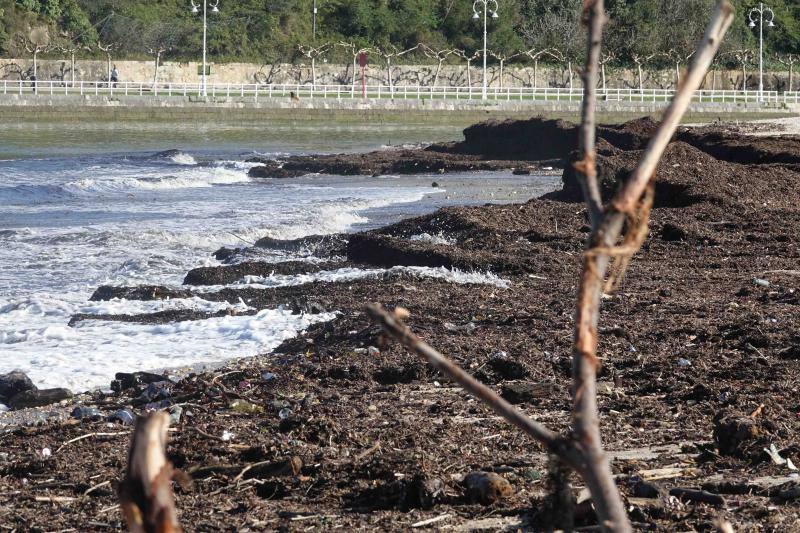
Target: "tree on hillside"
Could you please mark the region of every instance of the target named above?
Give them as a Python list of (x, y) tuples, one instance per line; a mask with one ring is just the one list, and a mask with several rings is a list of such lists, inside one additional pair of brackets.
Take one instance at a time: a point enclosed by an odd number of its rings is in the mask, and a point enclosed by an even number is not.
[(49, 29), (45, 26), (39, 26), (33, 28), (25, 34), (18, 34), (18, 42), (22, 48), (32, 55), (33, 63), (33, 78), (38, 80), (38, 58), (39, 54), (46, 53), (53, 49), (53, 45), (50, 38)]

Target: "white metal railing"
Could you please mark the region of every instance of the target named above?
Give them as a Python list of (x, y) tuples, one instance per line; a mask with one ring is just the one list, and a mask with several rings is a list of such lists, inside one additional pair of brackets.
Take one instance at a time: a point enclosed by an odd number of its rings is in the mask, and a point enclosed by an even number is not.
[[(479, 100), (483, 97), (480, 87), (367, 85), (363, 90), (359, 83), (345, 85), (305, 84), (254, 84), (207, 84), (208, 97), (235, 97), (252, 99), (256, 101), (260, 98), (304, 98), (359, 99), (365, 94), (369, 99), (392, 99), (409, 100), (418, 99)], [(84, 81), (59, 81), (1, 80), (0, 85), (0, 94), (77, 95), (187, 97), (200, 97), (202, 86), (196, 83), (175, 83)], [(700, 90), (695, 93), (694, 101), (714, 103), (764, 103), (769, 104), (800, 103), (800, 91), (787, 92), (747, 90)], [(489, 101), (581, 101), (583, 97), (583, 88), (574, 88), (489, 87), (487, 95)], [(668, 103), (676, 91), (669, 89), (629, 89), (610, 88), (597, 90), (600, 100), (648, 103)]]

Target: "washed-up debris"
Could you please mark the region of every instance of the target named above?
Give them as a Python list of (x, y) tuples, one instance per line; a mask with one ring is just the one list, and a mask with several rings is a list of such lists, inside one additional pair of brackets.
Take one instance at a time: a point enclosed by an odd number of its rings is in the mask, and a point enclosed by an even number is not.
[(764, 279), (758, 278), (753, 278), (753, 284), (757, 286), (764, 287), (768, 287), (771, 285), (769, 281)]
[(169, 381), (163, 375), (147, 372), (135, 372), (131, 373), (115, 373), (115, 380), (111, 382), (111, 389), (116, 392), (154, 383), (158, 382)]
[(48, 458), (52, 456), (52, 452), (50, 448), (46, 447), (41, 450), (41, 454), (43, 458)]
[(514, 491), (510, 483), (503, 477), (498, 474), (490, 472), (482, 472), (478, 471), (469, 473), (463, 480), (463, 484), (466, 498), (470, 501), (487, 505), (493, 504), (513, 495)]
[(221, 437), (222, 441), (227, 442), (231, 441), (233, 439), (234, 435), (234, 434), (227, 430), (225, 430), (222, 435)]
[(683, 358), (679, 358), (677, 362), (678, 366), (683, 367), (688, 367), (692, 366), (692, 362), (690, 360)]
[(520, 382), (504, 383), (501, 390), (501, 396), (510, 403), (515, 404), (529, 403), (534, 404), (544, 399), (556, 397), (557, 393), (556, 387), (550, 383)]
[(261, 373), (261, 379), (265, 382), (269, 383), (276, 379), (276, 375), (271, 372), (265, 371)]
[(171, 396), (171, 386), (173, 385), (170, 381), (150, 382), (145, 389), (136, 400), (140, 403), (149, 403), (161, 400), (169, 399)]
[(682, 500), (708, 504), (717, 506), (721, 506), (725, 505), (725, 499), (721, 496), (704, 490), (681, 488), (674, 488), (669, 491), (669, 496), (674, 496)]
[(520, 379), (525, 378), (528, 374), (528, 370), (518, 361), (510, 357), (508, 353), (504, 351), (498, 351), (491, 356), (488, 362), (488, 366), (496, 373), (504, 379)]
[(60, 388), (52, 389), (28, 390), (15, 395), (9, 402), (9, 406), (13, 409), (19, 409), (35, 407), (40, 407), (53, 404), (70, 398), (73, 396), (70, 390)]
[(126, 409), (120, 409), (108, 418), (110, 422), (120, 422), (124, 426), (132, 425), (135, 419), (134, 414), (130, 410)]
[(785, 458), (781, 456), (779, 452), (774, 443), (771, 443), (768, 448), (762, 449), (767, 453), (774, 464), (779, 466), (786, 465), (788, 469), (794, 471), (798, 470), (796, 466), (792, 463), (791, 459)]
[(256, 405), (252, 403), (245, 400), (237, 399), (230, 403), (230, 408), (235, 412), (245, 414), (252, 414), (263, 413), (264, 409), (262, 406)]
[(29, 377), (23, 372), (19, 370), (15, 370), (6, 374), (0, 375), (0, 403), (7, 401), (18, 394), (28, 391), (36, 390), (37, 388)]
[(279, 411), (278, 415), (281, 420), (284, 420), (289, 418), (293, 415), (293, 411), (287, 407), (288, 408), (284, 408)]
[(102, 413), (98, 409), (91, 407), (81, 406), (77, 406), (71, 411), (71, 416), (79, 420), (89, 420), (96, 421), (102, 419), (103, 417)]
[(183, 413), (183, 408), (178, 405), (172, 407), (169, 411), (169, 416), (170, 426), (174, 426), (178, 425), (181, 421)]

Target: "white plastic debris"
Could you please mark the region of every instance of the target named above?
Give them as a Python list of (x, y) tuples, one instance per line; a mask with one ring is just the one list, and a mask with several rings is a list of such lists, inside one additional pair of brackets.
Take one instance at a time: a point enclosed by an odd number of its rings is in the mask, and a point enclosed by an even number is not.
[(773, 463), (777, 465), (785, 465), (790, 470), (795, 471), (799, 469), (795, 466), (790, 459), (784, 458), (782, 457), (774, 444), (770, 444), (769, 448), (764, 448), (764, 450), (770, 457)]
[(683, 358), (679, 358), (677, 364), (681, 367), (688, 367), (692, 365), (691, 361), (687, 359)]
[(770, 286), (770, 282), (768, 280), (757, 278), (753, 278), (753, 284), (757, 286), (764, 287), (768, 287)]
[(226, 430), (222, 433), (222, 437), (221, 437), (223, 441), (227, 442), (231, 441), (234, 436), (234, 434)]
[(0, 404), (0, 413), (9, 411), (9, 407), (1, 403)]
[(46, 447), (42, 449), (41, 453), (42, 457), (47, 458), (51, 456), (52, 455), (52, 451), (50, 450), (51, 449)]

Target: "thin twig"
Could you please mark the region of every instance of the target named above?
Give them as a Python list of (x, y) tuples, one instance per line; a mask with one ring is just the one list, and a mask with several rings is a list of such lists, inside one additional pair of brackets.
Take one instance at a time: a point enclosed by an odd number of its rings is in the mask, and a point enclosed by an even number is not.
[(110, 433), (94, 432), (77, 437), (65, 442), (57, 449), (55, 453), (59, 452), (65, 447), (70, 444), (89, 438), (96, 437), (107, 437), (124, 435), (128, 435), (130, 432), (118, 432)]
[(584, 96), (582, 106), (582, 117), (579, 142), (579, 151), (582, 159), (574, 164), (589, 212), (589, 216), (592, 228), (596, 229), (602, 218), (602, 202), (597, 177), (595, 141), (596, 141), (596, 126), (595, 121), (597, 76), (600, 60), (602, 40), (602, 32), (605, 21), (604, 4), (603, 0), (591, 0), (584, 3), (584, 17), (589, 28), (587, 40), (587, 61), (585, 69), (582, 75), (584, 88)]
[(447, 375), (461, 386), (469, 393), (481, 400), (506, 420), (520, 429), (545, 446), (550, 452), (558, 455), (574, 468), (581, 470), (581, 459), (572, 445), (565, 439), (536, 422), (504, 400), (495, 392), (479, 382), (433, 348), (413, 334), (409, 328), (398, 319), (396, 315), (387, 313), (382, 307), (371, 303), (366, 309), (370, 317), (382, 326), (384, 330), (409, 350), (427, 360), (434, 368)]

